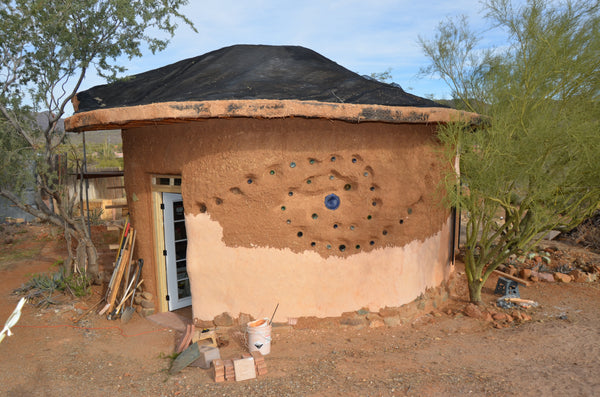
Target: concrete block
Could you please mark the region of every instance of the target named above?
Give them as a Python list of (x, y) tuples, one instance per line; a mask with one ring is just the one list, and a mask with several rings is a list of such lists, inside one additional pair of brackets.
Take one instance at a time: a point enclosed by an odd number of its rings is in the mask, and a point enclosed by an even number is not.
[(221, 359), (219, 348), (215, 347), (203, 345), (198, 347), (199, 354), (199, 358), (193, 363), (193, 366), (197, 366), (204, 369), (208, 369), (211, 367), (211, 363), (215, 360)]

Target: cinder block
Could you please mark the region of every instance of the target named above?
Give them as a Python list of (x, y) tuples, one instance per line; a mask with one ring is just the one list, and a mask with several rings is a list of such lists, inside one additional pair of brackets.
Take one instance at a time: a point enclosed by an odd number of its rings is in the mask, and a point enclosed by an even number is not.
[(198, 347), (199, 353), (199, 357), (193, 364), (193, 365), (201, 368), (206, 369), (210, 368), (212, 361), (221, 358), (219, 349), (211, 346), (204, 345)]

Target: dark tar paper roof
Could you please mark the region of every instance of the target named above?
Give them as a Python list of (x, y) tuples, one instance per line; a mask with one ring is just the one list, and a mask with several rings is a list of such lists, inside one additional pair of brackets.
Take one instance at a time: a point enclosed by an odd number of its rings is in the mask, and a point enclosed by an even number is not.
[(139, 74), (128, 77), (110, 84), (97, 86), (77, 94), (79, 112), (89, 111), (106, 108), (123, 107), (165, 102), (274, 99), (397, 106), (432, 107), (445, 107), (430, 100), (409, 94), (395, 84), (386, 84), (354, 73), (310, 49), (298, 46), (234, 45)]

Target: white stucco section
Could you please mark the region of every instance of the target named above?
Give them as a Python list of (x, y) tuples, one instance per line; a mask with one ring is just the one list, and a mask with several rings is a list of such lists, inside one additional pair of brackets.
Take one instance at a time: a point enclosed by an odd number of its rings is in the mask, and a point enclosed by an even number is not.
[(398, 306), (412, 301), (428, 288), (438, 286), (448, 276), (451, 269), (448, 263), (449, 251), (450, 219), (446, 222), (441, 231), (423, 241), (414, 241), (402, 247), (379, 248), (373, 251), (360, 253), (345, 258), (331, 256), (325, 259), (311, 250), (296, 254), (289, 249), (229, 247), (222, 242), (223, 231), (219, 223), (210, 219), (208, 214), (186, 215), (186, 228), (188, 237), (187, 266), (192, 289), (193, 316), (207, 321), (226, 311), (235, 317), (240, 313), (249, 313), (257, 318), (271, 315), (278, 302), (279, 307), (274, 321), (286, 321), (288, 317), (315, 316), (319, 317), (338, 316), (342, 313), (368, 307), (372, 312), (386, 306)]

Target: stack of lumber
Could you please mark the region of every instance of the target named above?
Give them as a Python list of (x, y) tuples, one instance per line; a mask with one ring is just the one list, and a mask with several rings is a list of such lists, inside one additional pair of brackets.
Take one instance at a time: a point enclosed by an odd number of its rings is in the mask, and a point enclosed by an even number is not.
[(108, 319), (114, 319), (118, 317), (126, 306), (125, 304), (134, 292), (141, 284), (143, 280), (134, 286), (134, 277), (131, 275), (136, 273), (139, 265), (131, 267), (135, 245), (136, 232), (127, 219), (123, 229), (112, 276), (108, 285), (105, 297), (106, 305), (100, 310), (99, 315), (108, 314)]

